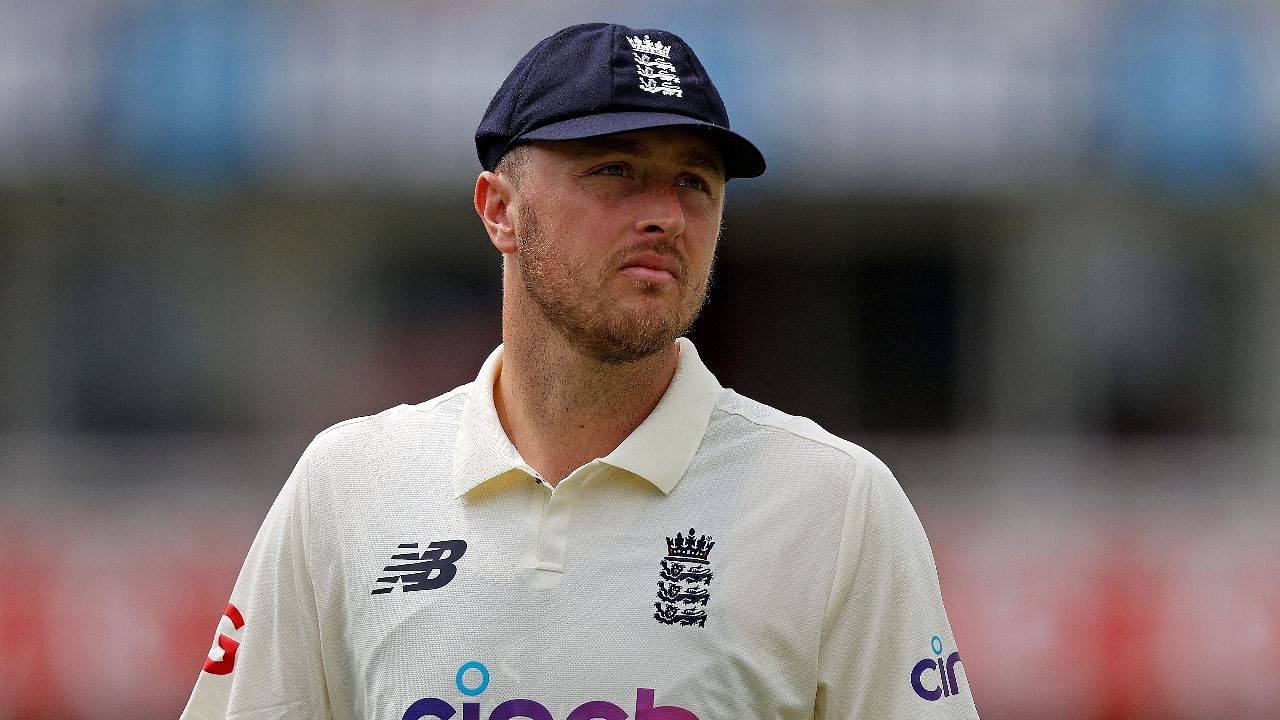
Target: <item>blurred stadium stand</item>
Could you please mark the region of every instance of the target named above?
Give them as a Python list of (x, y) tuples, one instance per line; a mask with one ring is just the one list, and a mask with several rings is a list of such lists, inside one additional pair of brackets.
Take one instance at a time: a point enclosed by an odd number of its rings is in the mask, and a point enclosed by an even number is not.
[(713, 299), (691, 335), (723, 383), (793, 413), (806, 415), (878, 453), (894, 468), (927, 524), (976, 703), (985, 719), (1280, 718), (1280, 684), (1268, 679), (1280, 638), (1280, 172), (1280, 6), (1270, 0), (1044, 0), (648, 3), (644, 7), (583, 0), (538, 6), (499, 3), (86, 0), (40, 3), (0, 0), (0, 578), (0, 644), (14, 661), (0, 675), (0, 718), (173, 718), (186, 700), (243, 555), (268, 504), (310, 436), (338, 420), (428, 398), (470, 379), (499, 336), (498, 261), (469, 205), (477, 164), (471, 134), (492, 92), (522, 52), (561, 25), (599, 19), (675, 30), (692, 43), (722, 89), (736, 127), (760, 143), (771, 165), (763, 179), (732, 182)]

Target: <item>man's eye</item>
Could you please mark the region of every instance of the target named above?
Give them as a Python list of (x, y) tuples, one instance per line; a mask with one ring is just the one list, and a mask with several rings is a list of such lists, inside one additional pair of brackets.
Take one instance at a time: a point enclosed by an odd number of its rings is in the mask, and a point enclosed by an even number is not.
[(687, 176), (679, 181), (676, 185), (700, 190), (706, 192), (710, 192), (710, 186), (707, 182), (696, 176)]
[(621, 164), (616, 163), (603, 166), (596, 171), (599, 174), (617, 177), (624, 177), (627, 171), (625, 166)]

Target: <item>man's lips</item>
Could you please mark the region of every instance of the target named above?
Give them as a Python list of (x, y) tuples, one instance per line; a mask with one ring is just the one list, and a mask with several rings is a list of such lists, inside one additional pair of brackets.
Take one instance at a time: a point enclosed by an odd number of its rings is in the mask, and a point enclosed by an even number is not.
[(665, 255), (647, 253), (629, 259), (620, 269), (620, 273), (634, 279), (649, 282), (661, 282), (672, 281), (679, 277), (681, 272), (680, 264), (676, 258)]

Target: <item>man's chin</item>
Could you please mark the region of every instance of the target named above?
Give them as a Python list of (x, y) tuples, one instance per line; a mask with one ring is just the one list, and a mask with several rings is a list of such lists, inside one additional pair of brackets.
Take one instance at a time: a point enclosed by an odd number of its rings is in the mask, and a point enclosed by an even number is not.
[(655, 348), (651, 347), (641, 348), (629, 347), (589, 348), (584, 354), (603, 365), (619, 367), (640, 362), (652, 357), (668, 346), (665, 343)]
[(686, 331), (691, 323), (688, 310), (675, 288), (660, 284), (655, 293), (645, 293), (632, 288), (615, 288), (609, 296), (587, 306), (576, 306), (538, 302), (544, 316), (560, 333), (570, 346), (584, 356), (609, 365), (621, 365), (641, 361), (669, 348), (674, 341)]
[(673, 323), (654, 323), (650, 320), (629, 321), (615, 321), (607, 327), (599, 327), (576, 338), (570, 338), (570, 342), (583, 354), (605, 364), (620, 365), (641, 361), (667, 349), (683, 332)]

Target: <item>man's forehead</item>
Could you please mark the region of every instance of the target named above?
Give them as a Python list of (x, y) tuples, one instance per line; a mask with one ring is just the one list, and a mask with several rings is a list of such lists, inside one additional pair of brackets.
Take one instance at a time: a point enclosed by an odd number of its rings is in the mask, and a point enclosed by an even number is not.
[(690, 128), (664, 127), (572, 140), (535, 143), (576, 160), (614, 153), (639, 156), (669, 156), (679, 162), (689, 164), (723, 174), (724, 165), (721, 153), (715, 142), (703, 132)]

